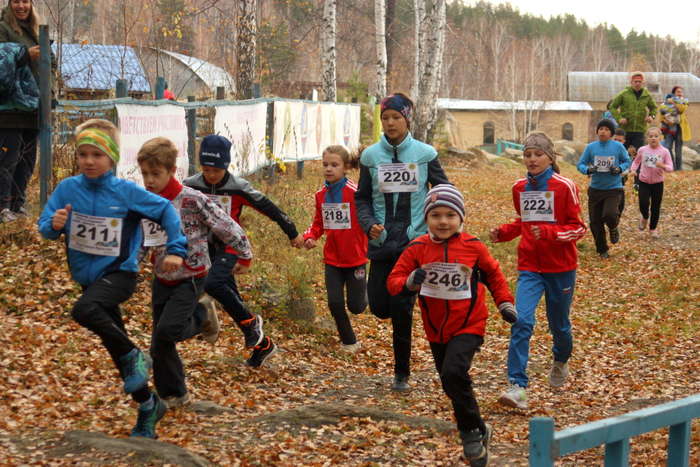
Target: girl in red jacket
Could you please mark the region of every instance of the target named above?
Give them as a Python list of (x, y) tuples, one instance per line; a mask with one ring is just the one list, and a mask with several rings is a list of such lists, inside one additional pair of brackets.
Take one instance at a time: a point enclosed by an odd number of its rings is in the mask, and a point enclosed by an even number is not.
[(514, 207), (519, 217), (513, 222), (491, 230), (490, 237), (493, 242), (504, 242), (522, 236), (518, 247), (518, 269), (519, 273), (516, 296), (516, 306), (519, 317), (517, 323), (512, 327), (508, 358), (508, 376), (510, 387), (499, 399), (501, 404), (522, 409), (527, 409), (526, 389), (528, 384), (527, 367), (529, 356), (529, 343), (535, 323), (535, 310), (544, 292), (546, 303), (546, 313), (553, 340), (553, 363), (549, 378), (550, 386), (559, 387), (564, 384), (569, 372), (567, 362), (571, 355), (573, 344), (569, 315), (574, 291), (577, 263), (576, 241), (585, 235), (586, 228), (580, 217), (580, 205), (579, 190), (573, 181), (560, 175), (553, 144), (550, 138), (542, 132), (532, 132), (525, 138), (523, 159), (528, 171), (527, 177), (516, 181), (512, 189)]
[(490, 254), (485, 245), (475, 237), (461, 231), (464, 218), (464, 204), (462, 194), (453, 185), (441, 184), (430, 189), (424, 203), (424, 213), (429, 233), (417, 238), (409, 244), (401, 255), (387, 280), (388, 292), (393, 295), (410, 295), (420, 290), (419, 301), (425, 331), (444, 390), (451, 400), (463, 446), (464, 455), (472, 465), (486, 465), (488, 461), (487, 447), (492, 429), (483, 422), (468, 373), (474, 355), (482, 344), (488, 312), (484, 301), (487, 287), (505, 320), (513, 324), (517, 319), (513, 298), (498, 263)]
[(345, 176), (347, 170), (358, 167), (360, 157), (352, 157), (344, 146), (334, 145), (326, 148), (322, 156), (325, 184), (315, 195), (316, 208), (313, 223), (303, 235), (305, 248), (310, 249), (316, 247), (316, 241), (326, 232), (326, 240), (324, 248), (325, 278), (329, 308), (336, 324), (344, 351), (356, 352), (360, 347), (345, 309), (344, 288), (346, 293), (348, 309), (354, 314), (362, 313), (367, 306), (366, 277), (365, 266), (367, 262), (367, 237), (357, 219), (355, 200), (356, 184)]

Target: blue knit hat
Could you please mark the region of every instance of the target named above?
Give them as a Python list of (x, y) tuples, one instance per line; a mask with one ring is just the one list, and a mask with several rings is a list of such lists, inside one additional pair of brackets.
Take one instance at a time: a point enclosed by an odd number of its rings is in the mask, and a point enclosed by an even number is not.
[(231, 161), (231, 156), (230, 151), (232, 144), (227, 138), (219, 135), (207, 135), (202, 141), (200, 148), (200, 152), (199, 156), (200, 160), (200, 165), (223, 169), (227, 169)]

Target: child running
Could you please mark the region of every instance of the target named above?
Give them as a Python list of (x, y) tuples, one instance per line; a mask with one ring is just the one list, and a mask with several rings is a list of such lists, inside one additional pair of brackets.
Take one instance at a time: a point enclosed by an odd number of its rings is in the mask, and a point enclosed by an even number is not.
[(560, 175), (553, 143), (544, 132), (532, 132), (526, 138), (524, 144), (524, 162), (527, 169), (527, 177), (516, 181), (512, 190), (514, 207), (519, 217), (513, 222), (491, 230), (490, 237), (493, 242), (505, 242), (521, 236), (518, 248), (518, 278), (516, 296), (517, 322), (512, 326), (508, 357), (508, 377), (510, 388), (498, 399), (501, 404), (521, 409), (528, 408), (526, 389), (528, 385), (527, 365), (529, 357), (529, 345), (536, 319), (535, 312), (543, 292), (546, 300), (546, 314), (553, 341), (553, 361), (548, 381), (552, 387), (563, 387), (569, 374), (568, 361), (572, 353), (573, 341), (569, 316), (574, 293), (577, 264), (576, 241), (584, 236), (586, 228), (580, 216), (579, 190), (573, 181)]
[[(674, 168), (670, 152), (660, 144), (661, 132), (658, 127), (650, 127), (646, 134), (648, 144), (640, 148), (630, 170), (634, 171), (640, 168), (639, 183), (639, 207), (641, 214), (639, 222), (639, 230), (644, 231), (649, 223), (650, 235), (655, 238), (659, 238), (658, 224), (664, 187), (664, 172), (672, 172)], [(650, 212), (650, 200), (651, 202), (651, 216)]]
[(359, 187), (355, 195), (359, 223), (369, 238), (368, 257), (371, 261), (368, 280), (368, 299), (371, 312), (380, 319), (391, 318), (393, 335), (394, 365), (394, 379), (390, 389), (396, 391), (409, 391), (412, 318), (415, 296), (390, 296), (386, 288), (386, 280), (403, 250), (409, 242), (427, 231), (422, 208), (429, 185), (450, 184), (440, 164), (434, 148), (413, 138), (409, 132), (413, 103), (408, 97), (398, 92), (383, 99), (380, 104), (383, 133), (379, 142), (374, 144), (363, 151), (360, 162)]
[(347, 307), (354, 314), (361, 314), (367, 306), (365, 269), (367, 249), (367, 238), (358, 221), (355, 206), (355, 193), (358, 187), (346, 177), (346, 171), (359, 166), (359, 159), (351, 156), (344, 146), (334, 145), (326, 148), (322, 155), (325, 184), (315, 195), (316, 208), (313, 223), (304, 234), (304, 247), (310, 249), (316, 247), (316, 241), (326, 232), (326, 241), (324, 246), (325, 280), (327, 292), (328, 305), (337, 327), (341, 342), (341, 349), (348, 352), (356, 352), (360, 346), (345, 309), (344, 289), (347, 296)]
[(207, 239), (210, 232), (228, 246), (238, 250), (238, 263), (248, 266), (252, 255), (246, 235), (237, 223), (213, 201), (198, 191), (184, 186), (175, 178), (177, 154), (177, 147), (167, 138), (157, 137), (146, 142), (138, 152), (137, 159), (146, 189), (170, 201), (179, 213), (188, 244), (187, 255), (181, 267), (175, 270), (163, 268), (166, 250), (158, 233), (151, 235), (147, 227), (144, 245), (152, 248), (152, 257), (154, 264), (154, 277), (152, 288), (153, 325), (151, 347), (155, 385), (159, 395), (170, 409), (190, 403), (190, 396), (186, 386), (184, 368), (175, 344), (201, 333), (212, 344), (218, 336), (218, 320), (214, 306), (206, 307), (198, 301), (203, 292), (206, 275), (211, 265), (209, 255)]
[(612, 140), (615, 129), (613, 123), (607, 120), (602, 120), (598, 123), (596, 131), (599, 140), (587, 145), (577, 164), (578, 170), (584, 174), (592, 175), (588, 191), (588, 204), (590, 228), (594, 238), (597, 252), (601, 258), (609, 258), (605, 227), (608, 226), (611, 244), (615, 244), (619, 242), (620, 197), (624, 197), (624, 191), (620, 174), (629, 168), (631, 162), (626, 149), (622, 144)]
[[(199, 191), (213, 199), (238, 223), (244, 206), (249, 206), (276, 222), (290, 240), (292, 246), (299, 248), (303, 245), (303, 238), (297, 231), (296, 226), (282, 210), (260, 192), (254, 189), (248, 181), (227, 171), (231, 161), (231, 142), (221, 135), (208, 135), (202, 140), (199, 157), (202, 172), (186, 179), (183, 184)], [(277, 352), (277, 347), (269, 336), (264, 335), (262, 317), (251, 313), (245, 305), (239, 293), (235, 275), (247, 272), (247, 268), (238, 262), (238, 252), (215, 239), (208, 247), (212, 265), (204, 286), (206, 293), (220, 303), (244, 334), (245, 347), (254, 349), (246, 363), (253, 368), (259, 367)]]
[(484, 244), (475, 237), (462, 231), (465, 213), (463, 196), (453, 185), (436, 185), (427, 194), (423, 209), (429, 233), (412, 241), (402, 253), (388, 279), (387, 286), (390, 295), (413, 295), (420, 290), (419, 301), (424, 328), (445, 393), (451, 400), (462, 442), (464, 455), (472, 466), (488, 465), (488, 445), (492, 428), (484, 423), (475, 397), (469, 372), (475, 354), (483, 343), (488, 310), (485, 304), (485, 295), (487, 287), (504, 319), (511, 324), (517, 321), (517, 315), (507, 283), (497, 261), (492, 257)]
[(130, 435), (155, 438), (155, 426), (165, 413), (166, 407), (159, 397), (148, 389), (148, 372), (150, 364), (144, 355), (128, 337), (122, 318), (119, 306), (132, 295), (136, 287), (138, 267), (138, 254), (142, 241), (141, 218), (147, 218), (161, 225), (165, 232), (164, 248), (161, 266), (164, 271), (174, 271), (180, 268), (187, 251), (186, 239), (181, 232), (179, 216), (170, 203), (133, 183), (116, 177), (114, 171), (119, 160), (118, 130), (110, 121), (93, 119), (76, 128), (77, 165), (81, 174), (62, 181), (50, 197), (38, 221), (39, 230), (46, 239), (57, 239), (63, 233), (67, 244), (68, 263), (73, 279), (81, 285), (83, 293), (70, 312), (74, 320), (100, 337), (120, 373), (124, 383), (124, 391), (139, 403), (137, 422)]

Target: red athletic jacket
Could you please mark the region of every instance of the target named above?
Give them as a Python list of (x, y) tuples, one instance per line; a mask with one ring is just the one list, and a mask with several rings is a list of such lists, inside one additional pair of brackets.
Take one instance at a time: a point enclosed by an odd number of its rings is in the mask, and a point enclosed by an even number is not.
[[(303, 235), (304, 239), (312, 238), (316, 240), (326, 233), (326, 240), (324, 247), (324, 262), (332, 266), (341, 267), (353, 267), (362, 265), (367, 263), (367, 237), (358, 221), (355, 203), (355, 194), (357, 187), (355, 183), (347, 178), (345, 182), (339, 181), (336, 188), (341, 196), (334, 200), (327, 199), (329, 188), (328, 184), (315, 193), (315, 215), (312, 224)], [(351, 229), (334, 229), (324, 230), (323, 223), (322, 205), (325, 202), (341, 202), (350, 204)]]
[(412, 271), (426, 264), (435, 262), (463, 264), (471, 268), (471, 299), (457, 300), (445, 300), (419, 295), (419, 301), (425, 331), (428, 341), (438, 343), (447, 343), (452, 337), (462, 334), (473, 334), (483, 336), (488, 312), (485, 302), (485, 293), (488, 288), (497, 305), (506, 302), (514, 303), (514, 299), (508, 287), (507, 281), (500, 269), (498, 261), (493, 258), (484, 244), (475, 237), (466, 233), (459, 233), (444, 242), (437, 243), (430, 238), (429, 234), (419, 237), (407, 246), (387, 279), (387, 287), (390, 294), (411, 293), (404, 285)]
[[(546, 273), (554, 273), (570, 271), (577, 268), (577, 254), (576, 241), (585, 235), (586, 227), (580, 216), (580, 204), (579, 189), (573, 181), (556, 173), (551, 168), (539, 175), (517, 180), (512, 189), (513, 202), (516, 212), (521, 215), (520, 197), (524, 191), (551, 191), (554, 195), (554, 222), (522, 222), (520, 216), (512, 223), (501, 225), (498, 230), (498, 242), (510, 241), (520, 235), (522, 236), (518, 248), (518, 270)], [(533, 225), (539, 225), (542, 238), (537, 240), (531, 230)]]

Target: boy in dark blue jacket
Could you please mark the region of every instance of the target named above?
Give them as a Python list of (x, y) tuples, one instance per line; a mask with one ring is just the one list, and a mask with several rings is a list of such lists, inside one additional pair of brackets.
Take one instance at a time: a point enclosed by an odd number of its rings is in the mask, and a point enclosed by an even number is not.
[(131, 435), (155, 438), (155, 425), (164, 415), (166, 407), (156, 394), (148, 390), (148, 371), (150, 363), (127, 335), (119, 308), (135, 291), (138, 268), (138, 254), (142, 241), (141, 219), (147, 218), (161, 225), (167, 234), (167, 250), (166, 267), (174, 270), (180, 267), (187, 252), (186, 239), (181, 230), (179, 216), (169, 201), (145, 190), (132, 182), (117, 178), (113, 171), (119, 159), (118, 131), (111, 122), (103, 120), (89, 120), (76, 129), (77, 161), (81, 174), (62, 181), (49, 199), (38, 221), (39, 230), (46, 239), (57, 239), (64, 233), (67, 246), (68, 263), (73, 279), (81, 285), (83, 292), (70, 313), (75, 321), (99, 336), (123, 378), (124, 389), (139, 405), (137, 422)]

